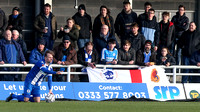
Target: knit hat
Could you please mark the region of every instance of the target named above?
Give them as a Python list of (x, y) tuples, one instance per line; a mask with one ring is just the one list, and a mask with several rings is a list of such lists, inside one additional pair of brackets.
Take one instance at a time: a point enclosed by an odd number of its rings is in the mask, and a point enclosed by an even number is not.
[(152, 45), (152, 41), (150, 40), (146, 40), (145, 43), (145, 45), (148, 44)]
[(69, 40), (70, 42), (70, 37), (67, 35), (66, 34), (63, 38), (62, 42), (66, 41), (64, 40)]
[(43, 39), (39, 39), (38, 41), (38, 45), (41, 44), (41, 45), (45, 45), (45, 40)]
[(82, 10), (81, 9), (86, 11), (85, 5), (83, 4), (82, 4), (78, 6), (78, 10)]
[(21, 10), (17, 7), (14, 7), (12, 11), (16, 10), (17, 11), (19, 12)]
[(125, 5), (126, 4), (130, 4), (129, 0), (124, 0), (123, 4)]

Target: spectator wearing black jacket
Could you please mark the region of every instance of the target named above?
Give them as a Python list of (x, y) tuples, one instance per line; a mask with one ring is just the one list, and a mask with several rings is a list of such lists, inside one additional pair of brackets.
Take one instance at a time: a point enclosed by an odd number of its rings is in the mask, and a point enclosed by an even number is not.
[(152, 44), (152, 41), (150, 40), (146, 40), (145, 42), (145, 46), (144, 50), (139, 50), (137, 53), (136, 60), (136, 64), (142, 66), (151, 66), (155, 64), (156, 62), (156, 52), (155, 52), (151, 49), (152, 47), (151, 48)]
[(93, 36), (91, 37), (97, 37), (97, 36), (101, 31), (101, 26), (105, 24), (106, 25), (109, 27), (109, 31), (110, 35), (114, 35), (114, 21), (112, 16), (110, 16), (110, 11), (106, 6), (102, 5), (100, 8), (100, 13), (95, 19), (93, 25), (93, 30), (92, 34)]
[[(148, 19), (148, 13), (149, 9), (153, 8), (152, 7), (152, 4), (149, 2), (145, 2), (144, 7), (145, 12), (143, 13), (138, 16), (138, 24), (141, 25), (141, 22), (147, 19)], [(156, 19), (156, 16), (154, 16), (153, 19), (156, 23), (157, 20)]]
[(161, 51), (161, 55), (159, 56), (158, 56), (156, 64), (159, 65), (164, 65), (168, 67), (169, 66), (177, 64), (176, 63), (175, 59), (174, 58), (171, 54), (168, 48), (164, 47), (163, 47)]
[[(184, 65), (190, 65), (190, 59), (192, 54), (198, 50), (197, 47), (200, 43), (200, 32), (196, 30), (196, 24), (193, 22), (192, 21), (189, 25), (189, 30), (185, 31), (182, 35), (179, 41), (180, 48), (182, 48), (183, 64)], [(188, 76), (183, 76), (182, 78), (182, 82), (185, 83), (188, 81), (190, 82), (190, 77)], [(188, 73), (191, 71), (188, 69), (184, 69), (185, 74), (186, 73)]]
[(12, 13), (13, 14), (9, 15), (8, 25), (7, 29), (12, 30), (10, 31), (16, 30), (21, 34), (24, 27), (24, 24), (23, 15), (24, 14), (20, 13), (20, 9), (18, 7), (14, 7), (12, 11)]
[(124, 39), (125, 41), (124, 37), (131, 31), (130, 27), (133, 22), (137, 22), (137, 14), (131, 10), (131, 6), (130, 2), (124, 1), (123, 4), (124, 9), (121, 11), (122, 12), (118, 14), (117, 17), (115, 21), (114, 28), (115, 26), (115, 32), (121, 40), (122, 43)]
[[(95, 68), (96, 66), (97, 63), (98, 65), (98, 61), (99, 59), (97, 51), (92, 47), (94, 46), (92, 42), (88, 42), (86, 43), (84, 48), (79, 49), (78, 54), (79, 54), (77, 58), (78, 58), (78, 64), (81, 64), (87, 67), (90, 67)], [(79, 75), (80, 81), (81, 82), (88, 82), (88, 76), (86, 75)], [(85, 71), (85, 68), (81, 69), (84, 71)]]
[(25, 42), (22, 38), (21, 36), (20, 38), (19, 32), (17, 30), (13, 30), (12, 33), (12, 39), (15, 40), (19, 45), (20, 43), (21, 49), (22, 47), (22, 51), (24, 55), (24, 56), (26, 59), (27, 60), (28, 60), (27, 51), (27, 47)]
[(95, 37), (93, 41), (94, 47), (97, 51), (99, 55), (100, 58), (101, 56), (100, 57), (103, 48), (107, 48), (107, 44), (108, 40), (112, 39), (116, 40), (116, 48), (119, 48), (119, 45), (114, 35), (111, 35), (107, 32), (109, 32), (109, 29), (107, 25), (102, 25), (100, 34), (96, 37)]
[(131, 47), (131, 42), (128, 40), (124, 40), (123, 45), (123, 47), (119, 49), (118, 54), (118, 64), (125, 65), (131, 65), (135, 64), (136, 57), (136, 53), (134, 49), (132, 48)]
[(153, 18), (155, 15), (155, 10), (153, 9), (149, 9), (148, 16), (148, 20), (147, 18), (144, 22), (143, 20), (140, 26), (141, 33), (144, 35), (146, 40), (151, 40), (153, 42), (154, 50), (155, 51), (157, 51), (159, 43), (160, 33), (160, 31), (159, 26), (157, 22), (153, 20)]
[(176, 43), (175, 41), (174, 47), (177, 46), (176, 52), (175, 52), (177, 64), (180, 65), (181, 55), (181, 50), (180, 46), (178, 42), (183, 32), (187, 30), (188, 29), (189, 21), (189, 20), (185, 13), (185, 7), (183, 5), (179, 5), (178, 9), (178, 13), (177, 11), (175, 17), (174, 15), (171, 21), (172, 22), (174, 23), (175, 29), (175, 35), (176, 33), (175, 37), (176, 35), (175, 39)]
[(161, 22), (159, 23), (160, 31), (160, 37), (159, 41), (160, 40), (159, 42), (158, 53), (160, 53), (162, 48), (165, 47), (167, 47), (172, 55), (174, 56), (173, 54), (174, 50), (173, 46), (175, 39), (175, 28), (173, 23), (169, 21), (170, 15), (169, 17), (169, 12), (163, 12), (162, 14), (162, 18), (163, 18)]
[[(190, 64), (193, 65), (200, 67), (200, 47), (198, 48), (199, 50), (193, 53), (190, 60)], [(192, 76), (192, 81), (190, 82), (195, 83), (200, 83), (200, 76)], [(197, 70), (193, 70), (194, 73), (200, 73), (200, 69), (195, 69)]]
[(90, 41), (90, 35), (92, 31), (92, 24), (91, 17), (90, 15), (86, 13), (86, 8), (84, 4), (81, 4), (80, 6), (79, 4), (78, 11), (72, 18), (74, 19), (75, 23), (76, 24), (80, 26), (81, 28), (79, 32), (78, 47), (80, 48), (84, 47), (84, 45), (85, 43)]
[(131, 31), (126, 37), (126, 39), (130, 41), (131, 43), (131, 48), (132, 48), (137, 52), (139, 50), (144, 48), (144, 45), (146, 40), (144, 36), (144, 35), (139, 32), (138, 33), (139, 27), (138, 25), (135, 21), (131, 26)]
[(7, 23), (7, 18), (4, 11), (0, 8), (0, 39), (4, 38), (3, 37), (4, 32), (6, 29), (8, 22)]

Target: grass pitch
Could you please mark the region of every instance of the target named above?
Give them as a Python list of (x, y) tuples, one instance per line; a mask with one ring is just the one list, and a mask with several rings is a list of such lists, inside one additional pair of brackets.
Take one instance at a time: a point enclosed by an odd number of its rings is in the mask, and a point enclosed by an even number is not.
[(40, 103), (33, 103), (29, 102), (27, 103), (14, 101), (8, 102), (0, 101), (0, 112), (200, 112), (200, 102), (147, 102), (141, 101), (143, 102), (136, 101), (138, 102), (130, 101), (120, 101), (122, 102), (116, 101), (102, 101), (98, 102), (92, 101), (57, 101), (53, 103), (47, 103), (43, 101)]

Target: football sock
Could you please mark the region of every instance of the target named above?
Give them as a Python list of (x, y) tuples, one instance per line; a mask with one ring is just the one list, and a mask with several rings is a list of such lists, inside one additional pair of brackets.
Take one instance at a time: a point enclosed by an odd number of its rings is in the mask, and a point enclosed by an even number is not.
[(12, 97), (13, 98), (15, 98), (19, 101), (24, 101), (24, 96), (22, 95), (17, 95), (13, 94)]

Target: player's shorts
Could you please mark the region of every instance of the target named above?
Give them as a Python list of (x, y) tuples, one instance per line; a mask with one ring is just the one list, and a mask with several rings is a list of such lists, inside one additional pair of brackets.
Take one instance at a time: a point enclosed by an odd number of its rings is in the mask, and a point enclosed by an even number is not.
[(33, 97), (40, 97), (40, 86), (36, 86), (31, 84), (30, 81), (25, 81), (24, 84), (24, 97), (30, 98), (30, 95), (33, 95)]

